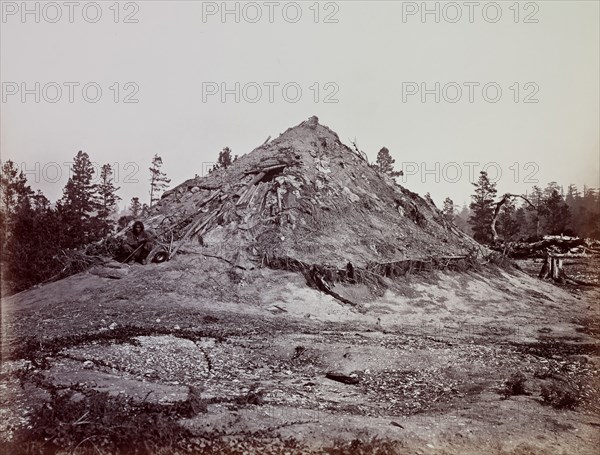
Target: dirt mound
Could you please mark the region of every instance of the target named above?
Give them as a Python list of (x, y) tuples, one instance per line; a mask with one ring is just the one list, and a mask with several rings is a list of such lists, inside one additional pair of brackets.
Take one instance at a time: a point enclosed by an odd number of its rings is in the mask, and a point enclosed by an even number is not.
[(244, 269), (252, 269), (274, 258), (283, 258), (309, 264), (328, 264), (335, 267), (345, 267), (348, 262), (361, 266), (369, 264), (465, 254), (476, 245), (473, 240), (445, 223), (439, 210), (431, 203), (397, 184), (390, 178), (379, 173), (360, 155), (342, 143), (337, 134), (312, 117), (236, 160), (229, 168), (214, 171), (207, 176), (190, 179), (164, 194), (146, 221), (164, 240), (173, 244), (173, 249), (201, 247), (205, 255), (213, 255)]

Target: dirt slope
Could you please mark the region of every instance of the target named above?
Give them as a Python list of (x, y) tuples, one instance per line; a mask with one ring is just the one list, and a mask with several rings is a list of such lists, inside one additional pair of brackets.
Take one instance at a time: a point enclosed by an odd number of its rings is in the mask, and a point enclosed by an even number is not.
[[(363, 314), (306, 285), (303, 275), (270, 269), (237, 272), (221, 260), (186, 253), (163, 265), (102, 267), (3, 300), (2, 437), (9, 454), (27, 446), (21, 438), (51, 447), (54, 443), (68, 453), (79, 443), (78, 453), (114, 453), (112, 434), (119, 434), (122, 453), (131, 453), (146, 440), (151, 453), (278, 453), (380, 453), (516, 453), (595, 453), (598, 441), (598, 308), (592, 304), (599, 294), (576, 296), (516, 271), (509, 273), (491, 268), (469, 273), (443, 272), (406, 276), (379, 298), (360, 285), (353, 289), (355, 299), (365, 295)], [(578, 391), (578, 402), (573, 408), (557, 409), (544, 401), (541, 390), (553, 384)], [(524, 374), (526, 395), (507, 396), (503, 392), (504, 382), (517, 372)], [(331, 371), (357, 379), (357, 384), (345, 384), (326, 378)]]

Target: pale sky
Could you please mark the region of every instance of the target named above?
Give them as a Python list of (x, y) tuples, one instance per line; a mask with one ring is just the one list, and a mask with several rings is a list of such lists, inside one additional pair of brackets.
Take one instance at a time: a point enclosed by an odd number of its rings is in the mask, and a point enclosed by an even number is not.
[[(155, 152), (163, 157), (164, 169), (175, 185), (204, 171), (225, 145), (242, 155), (314, 114), (348, 145), (354, 138), (373, 161), (379, 149), (385, 145), (407, 175), (397, 181), (414, 192), (431, 193), (438, 206), (446, 195), (461, 205), (471, 193), (469, 169), (478, 173), (486, 163), (492, 178), (500, 168), (499, 193), (524, 191), (537, 181), (543, 186), (552, 181), (599, 187), (600, 70), (599, 1), (551, 1), (529, 2), (481, 2), (471, 7), (463, 2), (426, 2), (432, 13), (421, 17), (423, 2), (358, 1), (316, 2), (227, 2), (231, 13), (222, 18), (222, 2), (166, 1), (108, 2), (26, 2), (30, 13), (22, 15), (22, 2), (3, 2), (0, 37), (1, 121), (1, 158), (23, 163), (32, 187), (41, 189), (53, 201), (60, 197), (68, 177), (67, 164), (80, 149), (86, 151), (94, 162), (115, 164), (123, 207), (135, 195), (148, 202), (148, 167)], [(222, 103), (220, 89), (230, 89)], [(103, 91), (93, 104), (97, 86)], [(123, 103), (126, 95), (139, 103)], [(422, 103), (421, 89), (430, 90)], [(69, 82), (74, 94), (69, 103)]]

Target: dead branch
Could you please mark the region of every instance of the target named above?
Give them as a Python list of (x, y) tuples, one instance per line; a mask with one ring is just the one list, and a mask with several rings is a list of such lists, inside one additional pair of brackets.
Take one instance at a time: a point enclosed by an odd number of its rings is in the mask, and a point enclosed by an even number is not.
[(534, 204), (525, 197), (521, 195), (506, 193), (502, 198), (496, 205), (493, 218), (491, 224), (491, 228), (493, 236), (493, 241), (496, 242), (499, 240), (499, 237), (496, 230), (496, 225), (497, 219), (499, 215), (501, 207), (512, 198), (520, 198), (527, 202), (527, 203), (537, 211), (538, 209)]
[(366, 153), (359, 149), (359, 148), (356, 142), (356, 138), (352, 141), (350, 141), (354, 148), (354, 151), (356, 155), (368, 164), (369, 164), (368, 155), (367, 157)]

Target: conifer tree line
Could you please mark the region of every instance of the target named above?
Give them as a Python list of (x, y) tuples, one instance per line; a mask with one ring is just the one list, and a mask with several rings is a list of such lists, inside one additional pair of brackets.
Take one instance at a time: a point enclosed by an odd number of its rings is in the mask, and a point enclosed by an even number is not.
[[(537, 240), (546, 235), (576, 236), (584, 238), (600, 239), (600, 190), (584, 186), (581, 192), (575, 184), (571, 184), (565, 189), (556, 182), (549, 182), (545, 188), (534, 186), (525, 194), (518, 197), (509, 197), (500, 207), (496, 221), (496, 230), (501, 240), (508, 242)], [(470, 234), (480, 243), (489, 244), (494, 241), (491, 226), (497, 205), (503, 198), (496, 188), (496, 183), (490, 181), (486, 172), (481, 172), (477, 182), (473, 183), (474, 189), (469, 206), (465, 205), (459, 211), (451, 198), (446, 198), (443, 204), (442, 212), (445, 219)]]
[[(109, 236), (138, 217), (143, 217), (158, 200), (171, 181), (162, 170), (162, 157), (154, 154), (149, 169), (149, 189), (147, 203), (138, 197), (133, 197), (127, 207), (127, 215), (118, 218), (116, 211), (119, 198), (113, 168), (108, 164), (101, 166), (98, 178), (88, 154), (80, 150), (74, 158), (70, 177), (64, 188), (62, 197), (53, 204), (41, 192), (32, 190), (24, 173), (10, 159), (2, 164), (0, 179), (0, 254), (3, 294), (20, 291), (55, 276), (61, 266), (55, 257), (67, 249), (76, 249)], [(496, 218), (496, 230), (502, 240), (509, 241), (538, 239), (546, 234), (575, 236), (600, 239), (600, 194), (598, 189), (584, 187), (581, 192), (573, 183), (565, 189), (554, 181), (542, 189), (536, 185), (521, 198), (508, 198), (501, 207)], [(485, 172), (481, 172), (474, 188), (470, 204), (459, 211), (453, 201), (447, 197), (443, 204), (442, 213), (446, 222), (456, 225), (482, 243), (491, 243), (493, 239), (491, 225), (498, 202), (503, 198)], [(393, 170), (394, 161), (385, 147), (380, 150), (376, 163), (372, 165), (377, 171), (395, 177), (402, 174)], [(219, 154), (215, 169), (225, 169), (237, 160), (226, 146)]]
[(0, 250), (2, 294), (17, 292), (47, 280), (59, 272), (60, 263), (55, 259), (61, 251), (78, 248), (105, 238), (126, 225), (132, 220), (146, 214), (151, 206), (159, 200), (161, 194), (170, 182), (161, 168), (163, 159), (158, 155), (152, 157), (149, 178), (150, 186), (148, 204), (141, 202), (139, 197), (132, 198), (127, 215), (117, 219), (117, 204), (121, 199), (117, 192), (121, 189), (116, 185), (114, 171), (110, 164), (102, 165), (97, 176), (92, 161), (87, 153), (79, 151), (73, 161), (69, 178), (63, 190), (62, 197), (52, 205), (40, 190), (33, 192), (25, 175), (11, 159), (2, 164), (0, 178)]

